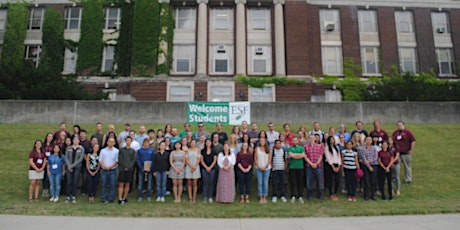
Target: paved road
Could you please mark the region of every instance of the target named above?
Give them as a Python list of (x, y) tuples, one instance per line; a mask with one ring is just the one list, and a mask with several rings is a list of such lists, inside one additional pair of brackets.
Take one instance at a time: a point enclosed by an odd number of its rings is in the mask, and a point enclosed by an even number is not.
[(314, 230), (322, 229), (341, 230), (387, 230), (402, 229), (406, 230), (419, 229), (427, 229), (448, 230), (460, 229), (460, 214), (448, 214), (444, 215), (395, 216), (363, 217), (313, 218), (281, 218), (259, 219), (203, 219), (181, 218), (122, 218), (100, 217), (66, 217), (32, 216), (0, 215), (0, 230), (57, 230), (61, 229), (66, 230), (104, 230), (109, 229), (138, 230), (235, 230)]

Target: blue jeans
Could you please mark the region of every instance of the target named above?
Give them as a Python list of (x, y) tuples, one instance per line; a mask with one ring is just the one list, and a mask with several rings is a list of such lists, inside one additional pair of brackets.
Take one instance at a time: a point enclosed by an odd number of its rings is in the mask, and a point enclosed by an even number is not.
[(147, 193), (147, 197), (150, 198), (151, 198), (153, 192), (152, 187), (152, 176), (153, 176), (152, 172), (146, 173), (142, 172), (142, 170), (138, 170), (138, 198), (142, 198), (144, 179), (145, 181), (145, 177), (147, 177), (147, 189), (146, 187)]
[(213, 197), (215, 185), (214, 183), (215, 179), (215, 169), (212, 169), (209, 173), (205, 170), (207, 169), (202, 168), (201, 170), (201, 174), (203, 182), (203, 197), (205, 198), (209, 198)]
[(115, 169), (109, 170), (102, 170), (102, 174), (101, 178), (102, 182), (102, 187), (101, 198), (102, 202), (109, 201), (109, 202), (113, 202), (115, 197), (115, 187), (117, 171), (116, 168)]
[(62, 172), (57, 172), (59, 173), (51, 173), (48, 178), (49, 178), (50, 186), (50, 196), (53, 197), (58, 197), (60, 194), (61, 186)]
[(261, 196), (268, 196), (268, 185), (270, 173), (271, 169), (269, 169), (262, 171), (258, 169), (256, 169), (257, 178), (258, 188), (258, 195)]
[(165, 197), (166, 193), (166, 189), (167, 175), (167, 171), (162, 172), (158, 172), (157, 170), (156, 175), (156, 188), (157, 196), (160, 197)]
[(77, 167), (72, 169), (74, 170), (71, 173), (68, 168), (66, 172), (67, 181), (66, 184), (66, 194), (68, 198), (71, 195), (75, 197), (76, 195), (77, 186), (78, 180), (79, 174), (80, 176), (81, 167)]
[(322, 168), (316, 167), (318, 168), (314, 169), (311, 167), (307, 167), (306, 170), (306, 174), (307, 194), (307, 198), (310, 199), (312, 198), (313, 194), (314, 182), (316, 182), (316, 188), (317, 196), (320, 200), (322, 198), (322, 194), (321, 190), (322, 188), (323, 174)]

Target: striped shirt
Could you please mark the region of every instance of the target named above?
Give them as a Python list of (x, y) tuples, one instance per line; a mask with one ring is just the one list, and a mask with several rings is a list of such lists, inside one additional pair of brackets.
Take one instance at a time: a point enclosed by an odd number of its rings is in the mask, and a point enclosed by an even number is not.
[(285, 163), (287, 158), (287, 154), (285, 154), (285, 152), (281, 147), (279, 150), (275, 148), (274, 150), (273, 148), (273, 155), (272, 160), (273, 166), (273, 170), (285, 170)]
[(355, 169), (357, 168), (355, 160), (355, 156), (357, 155), (357, 152), (352, 150), (350, 150), (344, 149), (346, 150), (342, 150), (342, 152), (341, 152), (344, 158), (342, 159), (344, 159), (343, 163), (343, 167), (346, 169), (351, 169), (349, 170)]

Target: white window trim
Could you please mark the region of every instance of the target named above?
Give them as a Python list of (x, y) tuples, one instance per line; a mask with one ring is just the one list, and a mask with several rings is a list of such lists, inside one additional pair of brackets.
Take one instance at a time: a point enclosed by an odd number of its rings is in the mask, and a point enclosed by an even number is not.
[[(235, 84), (232, 80), (231, 82), (223, 81), (213, 82), (209, 81), (207, 85), (207, 101), (211, 101), (213, 100), (212, 95), (212, 88), (215, 87), (226, 87), (231, 88), (230, 100), (227, 102), (231, 102), (235, 101)], [(225, 101), (220, 101), (223, 102)]]
[[(264, 88), (272, 88), (272, 93), (271, 95), (272, 97), (270, 102), (276, 102), (276, 88), (275, 84), (266, 84), (265, 83)], [(248, 101), (252, 102), (254, 99), (252, 94), (252, 90), (255, 88), (249, 87), (248, 88)]]
[[(362, 75), (365, 76), (382, 76), (381, 72), (379, 54), (380, 56), (378, 47), (370, 46), (362, 46), (360, 47), (361, 51), (361, 57)], [(376, 67), (377, 73), (369, 73), (368, 74), (366, 65), (364, 64), (366, 60), (364, 54), (365, 56), (365, 52), (362, 51), (366, 48), (373, 48), (374, 50), (374, 60), (377, 64)], [(377, 52), (377, 53), (375, 52), (376, 50)]]
[[(322, 33), (340, 33), (341, 31), (340, 10), (336, 9), (320, 9), (320, 29)], [(328, 11), (335, 12), (334, 14), (334, 18), (332, 19), (326, 19), (323, 13)], [(334, 23), (335, 28), (334, 29), (333, 31), (327, 31), (326, 29), (326, 25), (331, 22)]]
[[(455, 66), (453, 66), (454, 62), (455, 62), (453, 54), (453, 48), (444, 48), (436, 47), (435, 51), (436, 53), (436, 63), (438, 67), (438, 76), (441, 77), (452, 77), (456, 76), (455, 70)], [(450, 66), (450, 73), (448, 74), (442, 74), (441, 71), (441, 62), (439, 59), (439, 52), (442, 48), (442, 50), (448, 50), (449, 52), (450, 62), (449, 68)]]
[[(44, 19), (45, 8), (39, 7), (41, 8), (29, 8), (28, 22), (27, 29), (29, 31), (41, 31), (43, 27), (43, 23)], [(35, 11), (36, 10), (41, 10), (42, 14), (41, 12), (40, 27), (39, 29), (34, 29), (32, 28), (33, 20), (33, 15)]]
[(167, 98), (166, 98), (168, 102), (171, 101), (171, 97), (170, 93), (171, 91), (171, 87), (190, 87), (191, 91), (190, 89), (191, 92), (189, 96), (189, 101), (194, 101), (194, 89), (195, 83), (192, 81), (167, 81)]
[[(434, 34), (438, 36), (450, 36), (451, 30), (450, 25), (451, 27), (449, 20), (449, 16), (447, 12), (432, 12), (431, 15), (431, 17), (433, 29)], [(444, 17), (443, 26), (443, 28), (446, 30), (442, 33), (438, 33), (437, 29), (442, 27), (436, 27), (438, 26), (434, 24), (436, 23), (433, 19), (435, 18), (432, 16), (436, 15), (436, 14), (445, 16)]]
[[(173, 65), (171, 70), (171, 74), (178, 75), (190, 75), (195, 73), (196, 71), (196, 45), (194, 44), (174, 44), (173, 51)], [(194, 46), (192, 47), (194, 54), (193, 52), (194, 55), (190, 57), (189, 58), (190, 64), (189, 62), (190, 67), (190, 71), (186, 72), (178, 72), (176, 66), (177, 68), (177, 61), (176, 63), (177, 57), (177, 52), (175, 48), (178, 46)]]
[[(80, 7), (67, 7), (66, 9), (65, 7), (65, 12), (69, 14), (63, 16), (68, 16), (64, 19), (66, 23), (65, 28), (67, 30), (80, 30), (81, 26), (82, 10), (84, 8)], [(67, 12), (73, 9), (79, 9), (78, 27), (77, 29), (70, 29), (69, 27), (71, 19), (72, 20), (76, 20), (78, 18), (72, 18), (70, 12)]]
[[(180, 31), (195, 31), (196, 29), (196, 24), (197, 20), (196, 15), (196, 8), (192, 7), (179, 7), (174, 9), (174, 16), (175, 30)], [(186, 18), (180, 18), (178, 17), (180, 9), (181, 10), (185, 10), (185, 9), (193, 11), (192, 16), (193, 17), (189, 18), (191, 20), (193, 27), (191, 28), (178, 28), (179, 23), (179, 19), (188, 19)]]
[[(375, 34), (379, 32), (378, 23), (377, 12), (374, 10), (359, 10), (358, 13), (358, 20), (359, 26), (358, 24), (359, 33), (366, 34)], [(363, 28), (364, 30), (363, 23), (366, 21), (370, 21), (368, 20), (364, 20), (364, 17), (362, 16), (362, 12), (373, 12), (373, 16), (372, 20), (369, 20), (372, 22), (373, 28), (374, 31), (362, 31)]]
[(74, 69), (71, 71), (66, 71), (67, 65), (67, 61), (68, 59), (67, 54), (67, 50), (71, 51), (67, 48), (65, 50), (64, 57), (64, 61), (63, 74), (74, 74), (76, 71), (76, 66), (78, 58), (78, 48), (74, 51), (76, 52), (72, 52), (70, 53), (74, 53), (75, 61), (74, 59), (75, 65), (75, 69)]
[[(43, 51), (42, 49), (42, 45), (40, 44), (25, 44), (25, 48), (24, 46), (25, 50), (26, 48), (25, 53), (24, 60), (35, 60), (36, 58), (35, 68), (38, 68), (39, 65), (41, 60), (41, 56)], [(38, 57), (31, 58), (29, 54), (30, 52), (30, 47), (32, 46), (36, 46), (40, 52), (37, 56)]]
[[(272, 46), (270, 45), (265, 44), (261, 44), (259, 45), (252, 45), (248, 46), (248, 56), (247, 54), (248, 62), (248, 74), (251, 75), (272, 75), (273, 73)], [(266, 61), (266, 72), (255, 72), (254, 69), (254, 61), (257, 60), (262, 60)], [(255, 53), (255, 49), (259, 47), (262, 47), (264, 50), (264, 54), (260, 55), (256, 55)]]
[(8, 10), (5, 8), (0, 8), (1, 13), (2, 12), (5, 12), (5, 18), (0, 18), (0, 23), (3, 23), (4, 30), (0, 29), (0, 32), (4, 32), (6, 30), (7, 24)]
[[(212, 20), (211, 22), (211, 26), (210, 30), (214, 32), (232, 32), (234, 29), (234, 24), (233, 26), (234, 20), (234, 12), (233, 8), (212, 8), (210, 9), (211, 11), (210, 20)], [(216, 16), (217, 10), (224, 10), (228, 11), (227, 24), (227, 28), (216, 28)]]
[[(400, 69), (401, 73), (409, 73), (418, 74), (419, 70), (417, 56), (417, 52), (416, 47), (398, 47), (398, 52), (400, 65)], [(402, 59), (402, 55), (401, 54), (403, 49), (411, 49), (413, 55), (414, 55), (412, 60), (406, 60)], [(403, 69), (404, 65), (403, 66), (403, 61), (411, 61), (415, 68), (415, 71), (411, 72), (412, 71), (406, 71)]]
[[(101, 71), (104, 72), (113, 71), (117, 69), (115, 61), (115, 45), (107, 44), (109, 45), (104, 46), (103, 53), (102, 63), (101, 67)], [(113, 46), (114, 48), (114, 56), (112, 60), (113, 60), (113, 66), (111, 70), (105, 70), (105, 64), (106, 60), (110, 60), (111, 59), (107, 59), (107, 47), (109, 46)]]
[[(211, 75), (230, 75), (234, 74), (235, 60), (235, 46), (232, 44), (227, 44), (224, 43), (220, 44), (210, 44), (209, 51), (209, 67), (208, 67), (210, 76)], [(215, 58), (217, 48), (214, 48), (218, 46), (219, 45), (224, 45), (227, 47), (231, 47), (231, 52), (231, 54), (226, 54), (228, 55), (226, 61), (227, 59), (227, 72), (219, 72), (215, 71), (215, 64), (216, 56)], [(230, 52), (228, 49), (226, 53)], [(222, 59), (217, 59), (220, 60), (224, 60)]]
[[(395, 17), (396, 29), (397, 33), (406, 34), (413, 34), (415, 33), (414, 16), (412, 11), (395, 11)], [(400, 13), (401, 14), (403, 13), (408, 13), (410, 16), (410, 21), (406, 21), (410, 24), (410, 30), (409, 32), (401, 31), (401, 30), (400, 26), (401, 22), (407, 22), (405, 21), (401, 21)]]
[[(340, 46), (323, 46), (321, 47), (322, 53), (322, 65), (323, 74), (335, 76), (342, 76), (344, 75), (343, 70), (344, 70), (343, 63), (343, 48)], [(325, 57), (323, 56), (324, 52), (323, 51), (324, 48), (335, 48), (336, 54), (336, 58), (335, 56), (336, 65), (341, 68), (337, 68), (342, 72), (332, 73), (326, 71), (328, 66), (327, 63), (328, 59), (324, 60)], [(340, 54), (336, 51), (340, 50)]]
[[(270, 32), (271, 30), (271, 13), (270, 15), (271, 10), (268, 8), (248, 8), (247, 11), (247, 16), (248, 20), (247, 27), (250, 32)], [(264, 20), (265, 21), (265, 25), (264, 29), (258, 28), (254, 28), (252, 22), (254, 19), (260, 20)], [(254, 16), (250, 13), (253, 11), (257, 11), (257, 10), (261, 11), (263, 10), (265, 14), (264, 18), (252, 17)]]
[[(120, 29), (121, 15), (121, 8), (119, 7), (107, 7), (105, 8), (104, 9), (104, 31), (111, 31), (118, 30)], [(116, 9), (117, 11), (117, 18), (116, 27), (115, 29), (111, 28), (108, 28), (109, 20), (114, 18), (109, 18), (109, 11), (113, 9)]]

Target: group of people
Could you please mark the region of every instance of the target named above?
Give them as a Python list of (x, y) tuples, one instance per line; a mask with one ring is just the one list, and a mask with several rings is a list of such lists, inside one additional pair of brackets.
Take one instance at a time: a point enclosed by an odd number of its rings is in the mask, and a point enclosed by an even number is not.
[[(241, 126), (234, 126), (230, 134), (223, 131), (222, 124), (217, 123), (215, 132), (209, 133), (203, 123), (198, 123), (198, 131), (192, 133), (190, 124), (186, 123), (182, 132), (168, 124), (162, 129), (146, 129), (145, 125), (140, 125), (137, 133), (127, 122), (122, 132), (116, 135), (114, 125), (108, 125), (106, 134), (101, 123), (96, 123), (96, 132), (87, 140), (87, 132), (78, 125), (73, 125), (73, 134), (66, 130), (66, 123), (61, 123), (58, 131), (46, 135), (44, 141), (36, 140), (29, 156), (29, 202), (39, 201), (40, 184), (43, 180), (43, 196), (49, 196), (51, 202), (57, 202), (61, 194), (61, 182), (66, 203), (76, 203), (78, 184), (82, 194), (88, 194), (88, 202), (95, 202), (96, 191), (102, 181), (101, 201), (106, 204), (115, 202), (116, 184), (118, 180), (118, 204), (128, 203), (128, 195), (133, 189), (134, 181), (137, 185), (137, 202), (152, 201), (154, 180), (156, 184), (156, 202), (165, 202), (165, 196), (172, 192), (175, 203), (181, 202), (183, 191), (187, 191), (190, 204), (196, 202), (198, 191), (202, 193), (202, 203), (214, 202), (227, 203), (234, 202), (238, 188), (240, 203), (250, 203), (250, 195), (253, 173), (256, 172), (258, 202), (263, 204), (268, 202), (270, 175), (271, 177), (271, 202), (304, 202), (304, 189), (307, 188), (306, 198), (311, 201), (315, 193), (318, 199), (323, 199), (323, 191), (327, 193), (334, 202), (338, 200), (337, 191), (346, 192), (348, 201), (356, 201), (356, 192), (362, 192), (364, 200), (376, 200), (376, 195), (380, 195), (382, 199), (393, 200), (393, 194), (400, 195), (400, 162), (404, 165), (405, 171), (404, 182), (410, 184), (412, 180), (411, 167), (411, 156), (415, 148), (415, 138), (402, 121), (397, 121), (397, 128), (390, 136), (382, 129), (379, 121), (373, 121), (374, 130), (368, 133), (360, 120), (356, 122), (356, 129), (349, 133), (343, 124), (339, 125), (337, 133), (334, 127), (330, 127), (326, 132), (322, 131), (318, 122), (314, 122), (310, 132), (302, 125), (296, 134), (292, 132), (289, 124), (283, 124), (283, 132), (277, 132), (273, 123), (268, 123), (267, 130), (259, 130), (255, 122), (249, 124), (243, 120)], [(287, 183), (290, 188), (289, 198), (286, 191)]]

